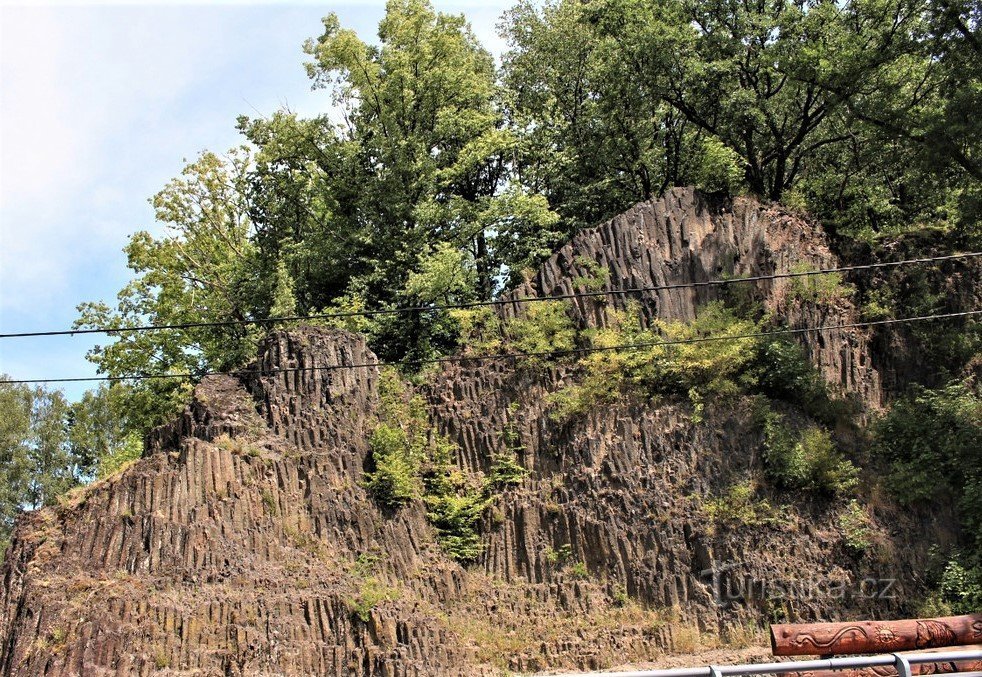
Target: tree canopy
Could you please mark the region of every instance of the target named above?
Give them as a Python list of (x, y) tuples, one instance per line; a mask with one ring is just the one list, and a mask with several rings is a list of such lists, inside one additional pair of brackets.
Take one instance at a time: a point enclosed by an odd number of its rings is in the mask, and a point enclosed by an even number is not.
[[(575, 232), (675, 186), (694, 184), (708, 191), (755, 194), (818, 215), (841, 248), (858, 239), (875, 248), (883, 238), (930, 230), (961, 244), (980, 240), (980, 65), (979, 2), (939, 0), (549, 0), (542, 5), (522, 0), (502, 18), (499, 31), (509, 45), (499, 64), (477, 39), (463, 16), (438, 12), (427, 0), (390, 0), (375, 41), (365, 41), (332, 14), (324, 18), (322, 34), (304, 45), (312, 86), (329, 92), (332, 105), (320, 115), (305, 119), (285, 109), (267, 117), (237, 119), (246, 144), (223, 155), (204, 152), (152, 200), (164, 234), (136, 233), (126, 249), (135, 279), (120, 292), (116, 305), (83, 304), (79, 326), (127, 327), (149, 323), (173, 326), (163, 331), (118, 334), (89, 353), (102, 372), (117, 377), (164, 372), (188, 377), (136, 383), (120, 398), (129, 430), (145, 430), (174, 411), (197, 375), (243, 364), (266, 328), (247, 321), (341, 310), (381, 309), (493, 298)], [(455, 349), (460, 333), (459, 320), (437, 311), (350, 319), (345, 324), (367, 333), (376, 352), (385, 359), (423, 359)]]

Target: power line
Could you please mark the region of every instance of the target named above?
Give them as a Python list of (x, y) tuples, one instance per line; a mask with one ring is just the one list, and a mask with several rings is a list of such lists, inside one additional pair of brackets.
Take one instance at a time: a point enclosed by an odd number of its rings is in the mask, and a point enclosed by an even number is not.
[(814, 270), (695, 282), (606, 290), (579, 292), (550, 296), (437, 305), (425, 305), (362, 311), (349, 311), (260, 319), (250, 319), (138, 326), (113, 328), (101, 327), (82, 329), (20, 332), (0, 334), (0, 339), (34, 337), (67, 336), (90, 334), (116, 334), (160, 330), (174, 330), (249, 325), (272, 325), (281, 323), (311, 320), (339, 319), (354, 317), (373, 317), (397, 314), (508, 305), (514, 304), (630, 294), (634, 293), (696, 288), (839, 273), (981, 257), (982, 251), (951, 255)]
[(98, 381), (118, 382), (177, 378), (190, 379), (223, 374), (235, 376), (239, 375), (307, 372), (393, 366), (412, 366), (426, 364), (459, 363), (474, 361), (487, 361), (500, 359), (550, 357), (620, 350), (631, 350), (653, 347), (679, 345), (812, 333), (829, 330), (859, 328), (982, 315), (982, 310), (968, 311), (813, 327), (791, 328), (727, 336), (711, 336), (665, 341), (643, 342), (609, 346), (524, 353), (519, 352), (466, 356), (460, 355), (426, 359), (385, 362), (380, 361), (342, 365), (279, 368), (267, 370), (234, 370), (226, 372), (209, 371), (200, 374), (184, 373), (143, 374), (116, 377), (112, 376), (10, 380), (2, 382), (16, 384), (93, 382)]

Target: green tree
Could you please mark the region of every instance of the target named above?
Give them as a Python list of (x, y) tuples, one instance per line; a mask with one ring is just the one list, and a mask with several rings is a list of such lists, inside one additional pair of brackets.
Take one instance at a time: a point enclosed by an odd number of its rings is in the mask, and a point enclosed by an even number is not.
[(30, 477), (29, 443), (31, 427), (32, 394), (30, 388), (25, 386), (9, 384), (5, 376), (0, 381), (0, 553), (6, 550), (15, 518), (25, 507)]
[(521, 2), (507, 14), (500, 28), (510, 47), (504, 57), (503, 78), (510, 123), (519, 135), (517, 177), (531, 191), (543, 194), (563, 218), (561, 232), (566, 235), (623, 211), (637, 201), (659, 196), (667, 187), (693, 182), (699, 147), (698, 130), (679, 112), (637, 77), (637, 68), (646, 69), (651, 65), (631, 62), (623, 32), (607, 33), (597, 18), (607, 13), (595, 3), (557, 0), (540, 7), (529, 1)]
[(128, 430), (145, 431), (179, 410), (193, 379), (209, 370), (234, 368), (253, 354), (259, 330), (250, 325), (206, 326), (215, 322), (236, 322), (269, 315), (273, 294), (268, 282), (258, 280), (255, 271), (255, 247), (249, 238), (251, 226), (245, 196), (249, 154), (245, 149), (235, 149), (223, 158), (210, 152), (202, 155), (152, 199), (158, 221), (165, 225), (165, 233), (157, 238), (144, 230), (133, 235), (126, 249), (128, 264), (137, 276), (119, 292), (115, 309), (104, 303), (82, 303), (76, 327), (109, 327), (117, 330), (148, 324), (174, 327), (155, 331), (111, 333), (115, 342), (94, 347), (88, 356), (101, 372), (117, 379), (149, 373), (175, 376), (134, 382), (119, 403)]
[(103, 478), (112, 474), (125, 464), (140, 457), (143, 445), (140, 435), (136, 432), (128, 429), (119, 413), (125, 406), (129, 395), (127, 386), (115, 384), (110, 386), (104, 385), (96, 390), (85, 392), (80, 400), (71, 405), (68, 417), (69, 441), (72, 454), (83, 471), (86, 479)]
[(89, 469), (85, 459), (76, 456), (69, 442), (69, 406), (61, 392), (9, 383), (6, 376), (0, 376), (0, 554), (5, 550), (17, 515), (24, 511), (52, 504), (59, 495), (76, 486), (86, 477)]

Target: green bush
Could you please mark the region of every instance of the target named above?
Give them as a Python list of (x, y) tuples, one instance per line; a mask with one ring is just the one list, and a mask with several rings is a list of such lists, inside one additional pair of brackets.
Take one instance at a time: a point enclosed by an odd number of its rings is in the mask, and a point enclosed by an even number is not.
[(502, 334), (502, 323), (494, 308), (489, 306), (471, 308), (455, 309), (449, 311), (450, 317), (457, 323), (459, 335), (459, 348), (464, 355), (471, 354), (484, 355), (502, 352), (504, 344), (504, 338)]
[(428, 518), (436, 529), (441, 547), (453, 559), (466, 562), (476, 559), (482, 552), (481, 538), (478, 529), (485, 510), (494, 503), (494, 496), (489, 494), (487, 484), (480, 485), (465, 476), (450, 463), (450, 447), (444, 447), (436, 455), (424, 478), (426, 490), (423, 498), (426, 505)]
[(402, 429), (382, 423), (373, 432), (370, 439), (370, 444), (375, 470), (365, 473), (365, 486), (376, 498), (380, 503), (390, 508), (398, 508), (410, 501), (418, 495), (418, 466), (411, 457), (409, 444), (406, 434)]
[(371, 617), (371, 611), (380, 603), (386, 601), (392, 601), (398, 598), (398, 593), (395, 589), (385, 585), (374, 577), (367, 577), (360, 582), (358, 591), (356, 595), (346, 600), (349, 610), (360, 620), (367, 623)]
[[(704, 340), (753, 334), (760, 330), (754, 321), (740, 318), (720, 303), (711, 303), (701, 308), (694, 322), (656, 321), (652, 329), (643, 329), (639, 323), (640, 311), (636, 305), (610, 313), (607, 326), (587, 333), (592, 348), (602, 349), (588, 354), (578, 361), (583, 373), (580, 381), (550, 395), (549, 400), (553, 406), (550, 415), (557, 420), (564, 420), (584, 412), (599, 403), (614, 401), (624, 393), (631, 392), (652, 397), (662, 394), (686, 395), (694, 403), (697, 417), (706, 398), (738, 394), (744, 386), (742, 379), (753, 362), (758, 339), (754, 337), (737, 340)], [(637, 349), (620, 349), (616, 347), (631, 344), (655, 344)]]
[(587, 566), (584, 562), (574, 562), (568, 568), (568, 573), (574, 578), (585, 580), (585, 579), (589, 578), (589, 570)]
[(809, 426), (798, 432), (791, 429), (780, 414), (768, 410), (763, 416), (765, 469), (769, 477), (781, 486), (790, 489), (801, 489), (819, 491), (835, 494), (843, 494), (852, 490), (858, 485), (858, 469), (837, 450), (828, 431), (816, 426)]
[(845, 544), (848, 550), (856, 555), (862, 555), (870, 549), (873, 543), (873, 524), (868, 512), (856, 499), (852, 499), (838, 517), (838, 524)]
[(545, 558), (548, 563), (552, 565), (564, 565), (570, 561), (571, 561), (573, 555), (571, 544), (565, 543), (557, 549), (553, 549), (551, 546), (546, 548), (544, 552)]
[(982, 607), (982, 565), (969, 566), (958, 557), (953, 557), (947, 561), (936, 583), (935, 590), (922, 605), (917, 613), (928, 616), (944, 616), (958, 614), (977, 613)]
[(840, 420), (851, 418), (855, 411), (855, 405), (851, 402), (833, 397), (826, 381), (809, 360), (802, 346), (785, 338), (771, 338), (760, 343), (754, 371), (759, 391), (770, 397), (784, 400), (800, 406), (804, 412), (823, 423), (831, 425)]
[(519, 485), (530, 472), (517, 461), (514, 453), (508, 450), (507, 452), (494, 454), (492, 458), (492, 462), (487, 480), (489, 485), (496, 488), (501, 488), (507, 486)]
[(942, 599), (949, 604), (953, 613), (977, 613), (982, 607), (982, 567), (967, 568), (956, 560), (950, 560), (942, 575), (939, 590)]
[(731, 485), (724, 494), (705, 502), (701, 507), (701, 511), (714, 528), (720, 524), (733, 525), (758, 526), (776, 522), (779, 516), (779, 511), (773, 507), (766, 499), (756, 499), (758, 486), (752, 479)]
[[(827, 273), (790, 278), (789, 297), (821, 304), (828, 304), (841, 299), (849, 298), (855, 292), (855, 288), (851, 285), (844, 283), (842, 273)], [(813, 269), (806, 264), (798, 264), (792, 267), (791, 272), (796, 273), (805, 273)]]
[(564, 301), (539, 301), (524, 304), (524, 313), (504, 322), (503, 331), (509, 349), (529, 354), (545, 354), (572, 350), (576, 344), (577, 331), (569, 314), (569, 303)]
[[(369, 439), (374, 469), (365, 473), (364, 485), (382, 505), (394, 510), (420, 497), (426, 506), (428, 519), (435, 528), (440, 545), (450, 557), (459, 561), (470, 561), (477, 558), (481, 551), (480, 524), (485, 512), (496, 500), (496, 491), (506, 486), (520, 483), (529, 472), (517, 462), (516, 453), (522, 447), (513, 426), (507, 424), (503, 436), (504, 450), (494, 454), (488, 478), (465, 475), (454, 463), (456, 447), (450, 440), (433, 430), (428, 418), (425, 401), (418, 395), (412, 395), (410, 388), (393, 368), (381, 372), (379, 390), (379, 422)], [(514, 415), (516, 408), (511, 406), (508, 415)]]
[(908, 396), (896, 402), (887, 414), (874, 427), (875, 451), (887, 464), (886, 484), (900, 501), (905, 504), (933, 500), (942, 496), (955, 497), (961, 524), (973, 545), (975, 557), (982, 559), (982, 399), (969, 383), (954, 382), (935, 390), (917, 388)]
[(875, 425), (876, 450), (889, 464), (888, 486), (895, 490), (898, 500), (907, 503), (930, 499), (943, 494), (962, 494), (968, 484), (979, 482), (982, 465), (982, 399), (964, 383), (953, 383), (937, 390), (915, 389), (910, 396), (897, 401), (886, 416)]
[(609, 269), (600, 265), (599, 263), (585, 256), (577, 256), (574, 260), (575, 264), (586, 271), (585, 275), (575, 277), (573, 280), (573, 286), (589, 292), (595, 292), (603, 290), (609, 281)]

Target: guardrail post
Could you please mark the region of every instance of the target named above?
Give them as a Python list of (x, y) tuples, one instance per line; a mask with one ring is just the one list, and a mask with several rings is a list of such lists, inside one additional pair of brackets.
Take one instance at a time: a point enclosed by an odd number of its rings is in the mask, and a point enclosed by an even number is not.
[(912, 677), (912, 671), (910, 663), (906, 657), (899, 653), (894, 653), (893, 656), (895, 660), (895, 666), (899, 677)]

